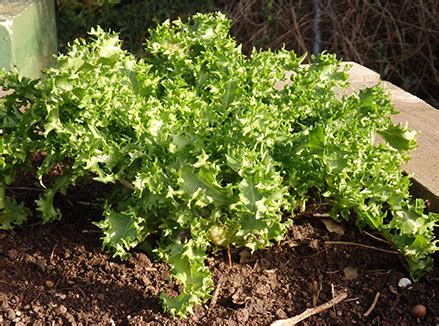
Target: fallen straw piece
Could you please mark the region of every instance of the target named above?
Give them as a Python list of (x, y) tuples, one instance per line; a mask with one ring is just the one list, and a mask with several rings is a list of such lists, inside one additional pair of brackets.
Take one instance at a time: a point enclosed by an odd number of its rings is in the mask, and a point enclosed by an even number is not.
[(368, 315), (372, 312), (376, 305), (378, 301), (380, 294), (380, 292), (377, 292), (375, 295), (375, 296), (371, 305), (369, 308), (363, 315), (365, 317), (370, 316)]
[(271, 326), (286, 326), (295, 325), (299, 322), (308, 318), (313, 315), (320, 313), (334, 306), (342, 301), (347, 297), (347, 293), (343, 292), (338, 295), (329, 301), (323, 304), (313, 308), (308, 308), (302, 313), (291, 318), (286, 319), (278, 320), (272, 323)]
[(353, 242), (339, 241), (325, 241), (324, 244), (327, 245), (338, 245), (353, 246), (369, 249), (386, 253), (390, 254), (399, 255), (399, 252), (393, 250), (389, 250), (375, 247), (373, 246), (367, 245), (360, 243)]

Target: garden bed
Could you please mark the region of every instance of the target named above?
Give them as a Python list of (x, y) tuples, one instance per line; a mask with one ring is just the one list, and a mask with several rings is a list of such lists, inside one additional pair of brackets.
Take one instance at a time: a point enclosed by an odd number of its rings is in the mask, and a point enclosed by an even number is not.
[[(415, 146), (415, 131), (393, 123), (389, 116), (396, 113), (385, 91), (377, 86), (362, 89), (350, 96), (340, 96), (339, 89), (348, 90), (347, 67), (342, 68), (334, 55), (322, 54), (311, 66), (300, 66), (304, 58), (290, 52), (256, 52), (248, 59), (228, 34), (229, 21), (221, 13), (195, 16), (187, 22), (180, 21), (159, 25), (147, 43), (151, 54), (141, 61), (121, 49), (117, 35), (93, 28), (91, 41), (76, 40), (67, 56), (59, 56), (57, 63), (41, 80), (26, 80), (14, 73), (1, 75), (1, 85), (12, 92), (3, 99), (0, 114), (0, 229), (16, 231), (3, 232), (1, 252), (7, 272), (1, 275), (3, 320), (24, 323), (31, 320), (61, 322), (138, 323), (143, 322), (176, 323), (172, 316), (186, 317), (181, 323), (212, 323), (265, 324), (306, 312), (311, 323), (410, 323), (418, 317), (432, 323), (437, 316), (435, 276), (433, 255), (438, 249), (434, 232), (439, 215), (427, 212), (435, 207), (409, 195), (410, 180), (401, 170)], [(403, 275), (421, 283), (411, 286), (399, 286)], [(290, 82), (281, 91), (272, 86), (278, 81)], [(114, 255), (100, 251), (102, 246)], [(410, 309), (422, 307), (416, 314)], [(285, 71), (292, 73), (285, 81)]]
[[(386, 250), (392, 249), (386, 243), (377, 240), (367, 233), (358, 233), (354, 227), (348, 226), (344, 235), (329, 233), (319, 217), (308, 214), (299, 216), (284, 241), (270, 249), (260, 251), (252, 256), (245, 250), (232, 250), (232, 260), (229, 264), (226, 251), (210, 254), (207, 263), (214, 276), (214, 282), (219, 290), (215, 301), (195, 308), (195, 313), (184, 320), (175, 320), (164, 314), (159, 302), (159, 293), (164, 289), (170, 294), (178, 288), (168, 282), (169, 272), (166, 264), (153, 262), (145, 254), (138, 252), (125, 263), (115, 260), (102, 250), (99, 238), (100, 232), (91, 222), (91, 216), (97, 215), (95, 210), (65, 201), (60, 204), (64, 212), (64, 221), (47, 225), (32, 225), (12, 231), (0, 231), (0, 292), (0, 324), (13, 321), (27, 324), (31, 322), (122, 324), (158, 324), (266, 325), (276, 320), (294, 316), (309, 308), (329, 301), (334, 295), (346, 291), (348, 295), (344, 301), (325, 311), (306, 320), (303, 325), (357, 325), (434, 324), (439, 322), (439, 270), (437, 262), (434, 271), (413, 285), (411, 289), (401, 289), (397, 284), (401, 277), (409, 275), (398, 255), (354, 245), (359, 243)], [(421, 320), (411, 316), (410, 309), (419, 303), (427, 306), (427, 315)], [(368, 316), (363, 316), (371, 305), (378, 292), (378, 301)], [(346, 268), (356, 269), (359, 276), (351, 281), (346, 278), (353, 277)], [(331, 244), (326, 241), (345, 241), (351, 245)]]

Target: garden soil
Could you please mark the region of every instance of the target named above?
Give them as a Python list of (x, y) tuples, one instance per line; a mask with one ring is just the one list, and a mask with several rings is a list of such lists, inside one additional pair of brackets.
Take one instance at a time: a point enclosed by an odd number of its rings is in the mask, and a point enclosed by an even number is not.
[[(252, 254), (247, 250), (232, 248), (229, 255), (226, 250), (212, 252), (206, 262), (210, 269), (216, 286), (214, 298), (205, 304), (194, 308), (194, 314), (184, 319), (172, 319), (162, 311), (159, 296), (161, 290), (175, 296), (180, 288), (169, 280), (169, 267), (140, 252), (134, 252), (130, 260), (122, 262), (113, 258), (101, 249), (100, 232), (91, 222), (100, 213), (83, 205), (67, 201), (63, 203), (64, 220), (47, 225), (31, 224), (12, 231), (0, 231), (0, 325), (16, 324), (53, 325), (67, 324), (78, 325), (94, 324), (107, 325), (269, 325), (276, 320), (292, 317), (329, 301), (342, 292), (347, 292), (347, 299), (303, 321), (299, 325), (439, 325), (439, 269), (437, 256), (435, 270), (410, 287), (402, 288), (397, 285), (402, 277), (408, 277), (407, 271), (398, 255), (376, 249), (392, 250), (388, 244), (376, 238), (378, 234), (360, 232), (347, 224), (345, 234), (330, 233), (321, 219), (311, 214), (304, 215), (296, 220), (285, 240), (269, 249)], [(412, 317), (411, 308), (419, 303), (427, 308), (425, 318)]]

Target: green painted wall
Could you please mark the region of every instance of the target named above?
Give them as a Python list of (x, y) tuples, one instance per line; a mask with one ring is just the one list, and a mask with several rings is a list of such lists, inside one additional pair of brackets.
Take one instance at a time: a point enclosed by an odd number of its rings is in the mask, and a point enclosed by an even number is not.
[(41, 74), (41, 70), (50, 66), (53, 61), (53, 56), (57, 51), (54, 0), (8, 0), (10, 1), (0, 3), (0, 68), (12, 69), (15, 65), (23, 75), (34, 78)]

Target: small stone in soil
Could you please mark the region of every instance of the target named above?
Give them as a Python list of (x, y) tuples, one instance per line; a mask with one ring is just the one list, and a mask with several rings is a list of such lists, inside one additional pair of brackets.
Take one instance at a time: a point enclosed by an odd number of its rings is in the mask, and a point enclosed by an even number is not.
[(284, 312), (285, 311), (279, 308), (275, 313), (275, 314), (278, 319), (287, 319), (288, 317), (288, 315)]
[(64, 294), (59, 293), (55, 293), (55, 297), (57, 297), (61, 299), (62, 300), (66, 299), (66, 295)]
[(42, 272), (45, 272), (46, 271), (47, 263), (45, 259), (37, 259), (35, 262), (35, 264), (38, 270)]
[(75, 319), (73, 315), (69, 313), (67, 313), (66, 312), (65, 317), (71, 324), (75, 323)]
[(410, 312), (412, 316), (419, 318), (424, 318), (427, 312), (425, 305), (420, 304), (413, 306)]
[(406, 288), (411, 287), (412, 283), (410, 279), (404, 277), (402, 278), (398, 281), (398, 286), (401, 288)]
[(6, 312), (6, 316), (9, 320), (13, 320), (16, 317), (15, 312), (13, 309), (9, 308)]
[(50, 280), (46, 280), (48, 281), (45, 281), (45, 286), (49, 289), (53, 288), (54, 286), (54, 282)]
[(33, 304), (32, 309), (35, 313), (37, 313), (41, 310), (40, 306), (36, 305), (34, 305)]
[(56, 308), (56, 312), (60, 314), (65, 314), (67, 312), (67, 308), (63, 305), (61, 305)]
[(358, 278), (358, 270), (356, 268), (350, 267), (349, 266), (343, 269), (345, 279), (350, 281), (355, 279)]

